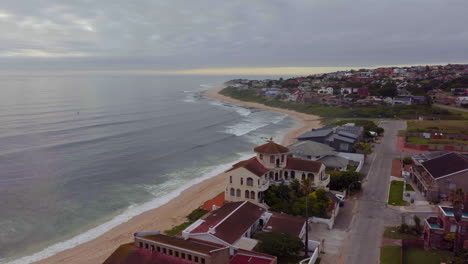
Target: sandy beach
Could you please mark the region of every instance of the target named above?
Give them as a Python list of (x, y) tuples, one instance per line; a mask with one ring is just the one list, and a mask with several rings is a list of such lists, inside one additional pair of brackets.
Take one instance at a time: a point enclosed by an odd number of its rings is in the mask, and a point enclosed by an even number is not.
[[(46, 264), (57, 263), (66, 263), (70, 264), (79, 263), (87, 264), (92, 263), (102, 263), (119, 245), (133, 241), (133, 235), (135, 232), (144, 231), (166, 230), (185, 221), (185, 216), (208, 200), (214, 197), (224, 190), (224, 180), (220, 174), (214, 177), (197, 184), (182, 192), (179, 196), (167, 203), (155, 209), (146, 212), (137, 216), (126, 222), (121, 224), (95, 239), (59, 253), (36, 263)], [(218, 93), (223, 87), (207, 90), (204, 95), (209, 98), (213, 99), (255, 108), (284, 113), (298, 120), (301, 126), (293, 128), (284, 138), (282, 143), (287, 145), (293, 143), (298, 135), (310, 129), (320, 127), (320, 121), (318, 116), (304, 114), (288, 110), (275, 108), (256, 103), (245, 102), (237, 100), (221, 95)]]

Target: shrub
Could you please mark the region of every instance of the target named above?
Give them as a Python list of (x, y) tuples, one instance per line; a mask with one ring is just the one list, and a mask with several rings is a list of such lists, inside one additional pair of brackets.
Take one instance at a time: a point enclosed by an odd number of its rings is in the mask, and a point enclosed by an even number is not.
[(413, 162), (411, 157), (407, 156), (403, 158), (403, 163), (406, 164), (412, 164)]
[(403, 233), (409, 233), (410, 229), (408, 225), (404, 223), (400, 225), (400, 232)]
[(303, 249), (304, 245), (302, 241), (298, 237), (283, 233), (271, 232), (261, 232), (254, 235), (254, 238), (261, 242), (256, 246), (254, 250), (279, 257), (288, 257), (298, 253)]

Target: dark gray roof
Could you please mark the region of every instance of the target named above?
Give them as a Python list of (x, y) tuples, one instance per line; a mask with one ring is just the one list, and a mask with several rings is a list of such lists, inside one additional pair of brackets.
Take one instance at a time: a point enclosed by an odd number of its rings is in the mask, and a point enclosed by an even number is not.
[(436, 158), (446, 154), (450, 152), (448, 151), (442, 151), (438, 152), (434, 152), (418, 154), (413, 156), (413, 160), (418, 161), (416, 162), (420, 163)]
[(355, 141), (355, 139), (350, 138), (342, 136), (335, 134), (333, 135), (332, 135), (328, 138), (325, 140), (332, 142), (336, 140), (338, 140), (350, 143), (354, 143)]
[(321, 128), (306, 132), (299, 136), (298, 138), (303, 138), (320, 137), (324, 137), (328, 135), (333, 132), (333, 127), (329, 126), (327, 126)]
[(334, 156), (330, 155), (319, 159), (318, 161), (319, 161), (325, 164), (326, 167), (337, 168), (346, 168), (349, 162), (347, 159), (339, 156)]
[[(430, 160), (423, 162), (422, 165), (432, 176), (432, 177), (436, 179), (451, 174), (468, 170), (468, 162), (468, 158), (465, 157), (457, 153), (451, 152), (449, 153)], [(465, 176), (468, 177), (468, 171)]]
[(360, 137), (358, 136), (360, 135), (356, 134), (350, 132), (342, 131), (338, 131), (338, 135), (347, 137), (352, 138), (354, 139)]
[(327, 145), (320, 143), (312, 141), (298, 141), (288, 147), (290, 151), (293, 155), (317, 156), (333, 155), (336, 154), (335, 150), (331, 147)]
[(351, 133), (356, 135), (360, 135), (363, 129), (362, 127), (358, 126), (349, 126), (345, 125), (337, 128), (337, 131), (341, 131)]

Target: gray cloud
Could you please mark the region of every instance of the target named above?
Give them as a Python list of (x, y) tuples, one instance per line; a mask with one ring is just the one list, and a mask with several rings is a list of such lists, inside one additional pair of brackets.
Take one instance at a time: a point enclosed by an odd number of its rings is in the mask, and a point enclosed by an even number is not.
[(189, 1), (172, 0), (160, 1), (143, 0), (75, 1), (53, 0), (33, 1), (3, 0), (0, 7), (0, 69), (32, 70), (77, 69), (177, 69), (219, 67), (329, 66), (366, 66), (396, 64), (468, 62), (468, 17), (468, 2), (464, 0), (291, 0)]

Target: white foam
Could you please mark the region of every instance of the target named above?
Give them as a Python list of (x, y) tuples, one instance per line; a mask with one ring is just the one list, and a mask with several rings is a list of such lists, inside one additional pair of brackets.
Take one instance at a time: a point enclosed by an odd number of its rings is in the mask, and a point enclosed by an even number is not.
[(240, 106), (234, 104), (226, 103), (219, 101), (214, 100), (210, 100), (210, 104), (215, 106), (219, 106), (224, 108), (230, 111), (234, 111), (238, 113), (239, 115), (244, 116), (249, 116), (252, 112), (252, 110), (251, 109)]
[(223, 172), (239, 161), (249, 158), (253, 153), (238, 153), (241, 157), (235, 161), (220, 165), (206, 168), (206, 173), (202, 176), (190, 181), (186, 184), (162, 197), (160, 197), (140, 205), (133, 205), (128, 207), (122, 214), (118, 215), (109, 221), (102, 224), (85, 232), (70, 239), (50, 246), (41, 251), (29, 256), (26, 256), (7, 263), (9, 264), (26, 264), (38, 261), (54, 255), (60, 252), (77, 246), (81, 244), (94, 239), (105, 233), (111, 229), (119, 225), (144, 212), (161, 206), (180, 195), (180, 193), (194, 185), (219, 174)]

